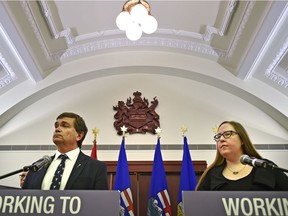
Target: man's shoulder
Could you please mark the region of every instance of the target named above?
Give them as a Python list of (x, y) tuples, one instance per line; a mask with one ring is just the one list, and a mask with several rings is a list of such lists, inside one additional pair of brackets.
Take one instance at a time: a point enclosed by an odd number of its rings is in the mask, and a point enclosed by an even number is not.
[(92, 158), (81, 151), (80, 150), (79, 156), (77, 156), (85, 160), (89, 163), (95, 164), (102, 165), (106, 166), (104, 162), (96, 159)]

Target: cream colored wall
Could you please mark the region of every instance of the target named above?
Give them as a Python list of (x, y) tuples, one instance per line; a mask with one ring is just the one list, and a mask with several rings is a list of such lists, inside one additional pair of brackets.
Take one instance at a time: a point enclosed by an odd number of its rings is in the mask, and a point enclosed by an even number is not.
[[(28, 106), (17, 114), (0, 129), (0, 145), (11, 147), (18, 145), (23, 146), (53, 145), (51, 140), (55, 118), (62, 112), (67, 111), (75, 112), (83, 116), (90, 129), (83, 145), (91, 146), (93, 138), (91, 129), (95, 127), (99, 128), (100, 132), (97, 139), (98, 145), (114, 145), (119, 148), (121, 140), (113, 126), (115, 112), (113, 108), (119, 100), (126, 101), (128, 97), (133, 97), (133, 92), (138, 91), (142, 92), (142, 96), (151, 101), (156, 96), (160, 103), (155, 111), (160, 115), (160, 124), (162, 129), (161, 140), (162, 145), (183, 145), (183, 138), (179, 127), (185, 124), (188, 128), (187, 138), (190, 145), (214, 144), (212, 128), (225, 120), (235, 120), (241, 122), (246, 128), (255, 144), (280, 145), (288, 144), (288, 131), (270, 117), (270, 113), (258, 103), (262, 100), (285, 113), (282, 105), (285, 101), (281, 95), (270, 92), (261, 91), (261, 82), (256, 86), (252, 86), (249, 81), (243, 82), (212, 61), (182, 55), (157, 52), (127, 52), (123, 53), (112, 53), (69, 63), (57, 68), (51, 75), (41, 82), (35, 83), (29, 81), (8, 92), (4, 97), (5, 104), (1, 105), (0, 110), (4, 110), (11, 106), (17, 101), (27, 104)], [(0, 150), (1, 175), (20, 169), (25, 165), (29, 165), (44, 155), (52, 155), (54, 151), (27, 151)], [(135, 134), (126, 136), (126, 145), (156, 145), (156, 136), (149, 134)], [(264, 156), (273, 160), (280, 166), (285, 167), (288, 150), (266, 150), (261, 152)], [(128, 160), (153, 160), (154, 150), (127, 150)], [(192, 160), (206, 160), (209, 165), (213, 161), (215, 152), (210, 150), (191, 150)], [(182, 150), (162, 150), (163, 160), (182, 160)], [(117, 160), (119, 151), (115, 150), (98, 151), (99, 160)], [(0, 180), (0, 185), (18, 186), (19, 177), (15, 175), (8, 178)], [(90, 150), (84, 152), (90, 155)], [(255, 96), (254, 100), (249, 97)]]
[[(190, 138), (190, 143), (203, 144), (213, 143), (213, 135), (212, 128), (224, 120), (235, 120), (241, 122), (250, 132), (254, 142), (260, 144), (287, 144), (288, 136), (287, 132), (270, 117), (266, 114), (262, 112), (256, 107), (241, 99), (214, 87), (190, 80), (170, 76), (146, 74), (131, 74), (127, 75), (117, 75), (95, 79), (80, 83), (71, 87), (67, 87), (40, 100), (25, 109), (5, 125), (1, 129), (1, 141), (2, 145), (28, 145), (51, 144), (51, 138), (54, 122), (57, 115), (64, 111), (72, 111), (78, 113), (83, 116), (90, 129), (96, 127), (100, 129), (100, 133), (98, 137), (99, 143), (106, 144), (114, 144), (119, 142), (119, 138), (113, 126), (115, 112), (112, 107), (117, 105), (118, 100), (126, 101), (128, 97), (133, 97), (133, 92), (138, 91), (142, 92), (142, 97), (147, 98), (150, 102), (156, 95), (159, 101), (159, 104), (155, 111), (160, 115), (160, 122), (162, 130), (162, 142), (166, 144), (176, 144), (182, 142), (180, 127), (184, 124), (189, 128), (188, 135)], [(154, 144), (156, 137), (149, 134), (145, 135), (137, 134), (128, 137), (126, 143), (129, 144)], [(93, 138), (91, 130), (86, 139), (86, 143), (90, 143)]]
[[(113, 125), (115, 112), (112, 107), (116, 105), (119, 99), (125, 101), (129, 97), (133, 97), (133, 92), (138, 91), (142, 92), (142, 96), (151, 101), (156, 95), (160, 103), (155, 111), (160, 115), (160, 122), (162, 130), (161, 139), (161, 144), (170, 144), (183, 145), (183, 140), (180, 128), (184, 123), (188, 128), (187, 138), (190, 145), (214, 144), (212, 128), (224, 120), (235, 120), (241, 122), (246, 128), (255, 144), (288, 144), (288, 133), (270, 117), (256, 107), (242, 99), (220, 89), (193, 80), (153, 73), (145, 74), (145, 68), (138, 68), (138, 74), (113, 75), (96, 78), (65, 88), (39, 100), (19, 113), (0, 130), (1, 145), (52, 145), (53, 124), (57, 115), (64, 111), (73, 111), (83, 116), (90, 130), (83, 145), (91, 145), (93, 140), (92, 127), (101, 129), (97, 140), (99, 145), (120, 145), (121, 137), (117, 135)], [(54, 151), (0, 151), (1, 175), (17, 170), (32, 163), (44, 155), (52, 155)], [(126, 145), (135, 145), (156, 144), (156, 136), (149, 134), (133, 134), (126, 137)], [(287, 162), (288, 151), (266, 151), (261, 151), (265, 157), (272, 159), (280, 166), (285, 167)], [(127, 154), (128, 160), (153, 160), (154, 150), (128, 150)], [(215, 152), (210, 150), (192, 150), (191, 155), (194, 160), (206, 160), (209, 164), (213, 161)], [(182, 150), (162, 150), (163, 160), (182, 160)], [(115, 150), (98, 151), (99, 160), (117, 160), (119, 151)], [(19, 177), (16, 175), (0, 181), (0, 185), (18, 186)], [(91, 151), (85, 151), (88, 155)]]

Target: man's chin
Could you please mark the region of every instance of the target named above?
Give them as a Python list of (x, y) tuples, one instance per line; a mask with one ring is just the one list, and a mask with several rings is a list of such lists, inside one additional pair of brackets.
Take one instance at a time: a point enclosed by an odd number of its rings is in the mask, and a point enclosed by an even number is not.
[(54, 138), (53, 140), (54, 144), (56, 144), (57, 145), (62, 143), (63, 141), (63, 140), (58, 138)]

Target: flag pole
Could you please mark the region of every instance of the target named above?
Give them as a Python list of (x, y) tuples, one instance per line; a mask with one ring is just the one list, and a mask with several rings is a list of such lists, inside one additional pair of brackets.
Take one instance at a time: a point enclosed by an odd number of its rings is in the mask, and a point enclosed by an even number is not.
[(91, 157), (97, 160), (98, 159), (97, 156), (97, 145), (96, 147), (97, 141), (97, 136), (100, 130), (101, 129), (95, 128), (91, 130), (93, 131), (92, 132), (94, 135), (93, 145), (91, 153)]
[(154, 159), (153, 163), (151, 179), (150, 184), (150, 189), (148, 203), (147, 214), (148, 216), (163, 215), (168, 216), (172, 216), (171, 204), (169, 195), (165, 169), (163, 162), (160, 145), (161, 131), (160, 127), (158, 127), (155, 131), (157, 135), (157, 142), (154, 154)]
[(128, 216), (134, 216), (134, 212), (133, 197), (131, 189), (130, 177), (126, 153), (125, 142), (125, 135), (128, 129), (124, 124), (121, 128), (122, 134), (122, 140), (119, 153), (118, 160), (115, 177), (114, 186), (114, 190), (118, 190), (120, 193), (120, 203), (119, 215)]
[(183, 147), (183, 151), (182, 164), (180, 176), (180, 180), (178, 198), (177, 212), (177, 216), (184, 216), (184, 210), (182, 196), (182, 192), (185, 191), (194, 191), (197, 184), (197, 181), (191, 157), (190, 152), (188, 145), (186, 134), (188, 130), (186, 126), (183, 125), (181, 128), (183, 135), (184, 142)]

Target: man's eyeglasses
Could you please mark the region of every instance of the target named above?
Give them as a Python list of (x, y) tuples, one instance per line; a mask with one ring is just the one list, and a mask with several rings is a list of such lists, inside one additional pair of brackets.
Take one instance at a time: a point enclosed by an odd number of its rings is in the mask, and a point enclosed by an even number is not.
[(219, 133), (214, 136), (214, 140), (217, 142), (220, 141), (221, 136), (222, 136), (226, 139), (229, 138), (234, 134), (239, 134), (237, 132), (230, 130), (228, 131), (226, 131), (222, 133)]

